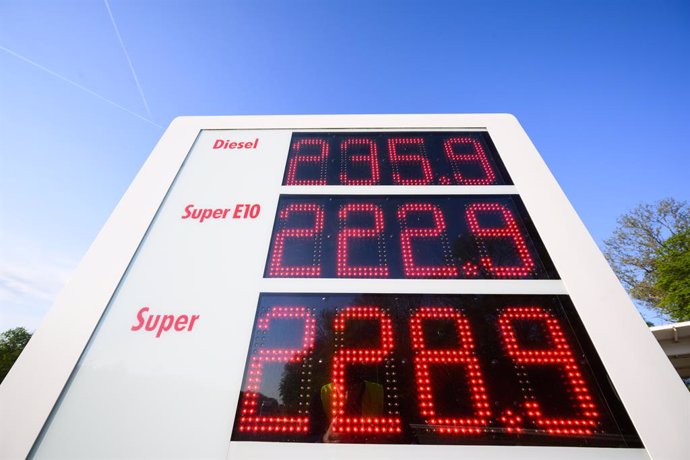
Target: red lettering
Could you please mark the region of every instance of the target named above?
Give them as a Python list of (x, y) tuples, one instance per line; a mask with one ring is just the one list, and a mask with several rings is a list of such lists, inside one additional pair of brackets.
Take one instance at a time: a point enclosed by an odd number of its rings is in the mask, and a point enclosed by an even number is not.
[(244, 204), (237, 204), (235, 208), (234, 212), (232, 216), (233, 219), (254, 219), (259, 216), (260, 210), (260, 204), (252, 204), (246, 203)]
[(180, 315), (175, 322), (175, 326), (174, 327), (176, 331), (180, 331), (184, 330), (187, 324), (188, 320), (188, 316), (186, 315)]
[(163, 333), (170, 331), (175, 331), (179, 332), (188, 331), (192, 331), (194, 325), (201, 315), (191, 315), (191, 321), (189, 315), (184, 314), (177, 316), (174, 314), (155, 315), (151, 314), (146, 314), (150, 311), (149, 307), (143, 307), (137, 312), (136, 319), (136, 323), (129, 328), (135, 332), (144, 329), (144, 331), (155, 332), (154, 338), (160, 338)]
[(143, 326), (145, 321), (145, 314), (149, 311), (149, 307), (142, 307), (137, 313), (137, 319), (138, 323), (137, 324), (132, 326), (131, 329), (132, 331), (136, 331), (140, 330)]
[(159, 338), (162, 332), (167, 332), (172, 327), (174, 318), (174, 315), (163, 315), (162, 318), (162, 322), (161, 320), (160, 325), (156, 334), (156, 338)]
[(259, 139), (257, 138), (253, 141), (241, 141), (241, 142), (219, 139), (215, 140), (212, 149), (257, 149)]
[[(195, 208), (193, 204), (189, 204), (184, 209), (184, 214), (179, 218), (184, 219), (189, 219), (198, 220), (199, 223), (203, 223), (205, 220), (214, 219), (225, 219), (231, 210), (227, 208)], [(241, 218), (238, 214), (235, 218)], [(243, 205), (237, 205), (240, 207)]]

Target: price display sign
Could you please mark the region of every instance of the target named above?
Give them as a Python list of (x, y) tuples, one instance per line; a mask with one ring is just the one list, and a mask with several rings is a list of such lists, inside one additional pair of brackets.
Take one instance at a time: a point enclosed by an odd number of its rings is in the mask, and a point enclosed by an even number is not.
[(4, 419), (22, 423), (1, 422), (0, 458), (159, 458), (415, 459), (437, 457), (487, 459), (641, 459), (681, 458), (690, 424), (682, 412), (689, 403), (687, 393), (516, 119), (506, 115), (251, 117), (187, 118), (175, 120), (112, 216), (69, 285), (0, 390)]

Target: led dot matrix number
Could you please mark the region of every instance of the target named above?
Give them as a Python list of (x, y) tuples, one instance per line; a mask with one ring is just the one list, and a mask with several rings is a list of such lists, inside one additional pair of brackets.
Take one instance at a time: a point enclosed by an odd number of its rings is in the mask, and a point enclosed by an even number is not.
[(294, 133), (290, 146), (283, 185), (307, 185), (311, 186), (334, 185), (362, 186), (367, 185), (405, 185), (409, 186), (432, 185), (499, 185), (512, 184), (487, 133), (475, 131), (471, 132), (352, 132), (330, 133)]
[[(300, 406), (304, 406), (304, 413), (299, 415), (282, 417), (264, 416), (260, 415), (260, 385), (264, 368), (267, 363), (287, 362), (311, 366), (309, 354), (314, 345), (315, 325), (315, 317), (309, 309), (304, 307), (289, 307), (275, 306), (266, 314), (259, 319), (255, 328), (260, 342), (270, 330), (271, 322), (282, 320), (299, 320), (303, 323), (302, 346), (298, 348), (275, 348), (258, 346), (255, 350), (248, 365), (249, 367), (240, 408), (239, 431), (266, 432), (307, 432), (309, 419), (305, 414), (309, 403), (305, 400), (299, 402)], [(302, 384), (306, 392), (309, 388), (309, 382), (303, 379)]]
[[(376, 306), (349, 306), (339, 311), (336, 315), (334, 322), (334, 327), (336, 338), (336, 347), (333, 357), (332, 372), (333, 392), (331, 408), (332, 428), (333, 432), (350, 434), (365, 433), (388, 434), (402, 432), (400, 415), (391, 413), (390, 407), (382, 416), (356, 416), (346, 413), (345, 407), (346, 381), (347, 368), (349, 364), (361, 364), (370, 365), (385, 362), (394, 347), (393, 329), (391, 318), (384, 310)], [(377, 348), (348, 348), (343, 345), (343, 336), (348, 320), (372, 320), (379, 324), (379, 334), (381, 346)], [(389, 374), (387, 371), (383, 388), (391, 390)]]
[[(568, 299), (545, 296), (371, 295), (366, 299), (350, 294), (263, 294), (252, 338), (235, 438), (321, 442), (321, 435), (326, 429), (348, 442), (462, 443), (478, 441), (509, 443), (615, 446), (634, 441), (634, 435), (616, 432), (630, 421), (612, 392), (601, 394), (602, 365), (593, 354), (585, 361), (579, 344), (588, 341)], [(353, 374), (366, 379), (366, 391), (378, 390), (378, 409), (360, 413), (348, 394)], [(299, 394), (279, 396), (267, 394), (291, 380), (299, 381)], [(262, 373), (262, 366), (273, 363), (283, 367), (281, 372)], [(261, 346), (262, 339), (281, 346)], [(275, 399), (284, 398), (282, 409)]]
[(539, 239), (533, 231), (517, 197), (501, 195), (486, 196), (470, 195), (428, 196), (356, 196), (348, 195), (326, 196), (303, 196), (281, 195), (265, 273), (265, 277), (306, 278), (431, 278), (442, 279), (475, 278), (501, 279), (558, 278), (555, 270)]

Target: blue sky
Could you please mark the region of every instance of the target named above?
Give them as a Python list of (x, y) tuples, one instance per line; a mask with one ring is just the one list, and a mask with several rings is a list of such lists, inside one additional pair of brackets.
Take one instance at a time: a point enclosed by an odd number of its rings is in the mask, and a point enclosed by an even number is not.
[(690, 151), (686, 139), (690, 129), (690, 3), (678, 1), (353, 1), (347, 2), (285, 1), (39, 1), (0, 0), (0, 331), (15, 326), (36, 327), (170, 121), (178, 115), (302, 114), (313, 113), (436, 113), (510, 112), (518, 117), (599, 245), (611, 234), (618, 216), (638, 204), (668, 197), (689, 200)]

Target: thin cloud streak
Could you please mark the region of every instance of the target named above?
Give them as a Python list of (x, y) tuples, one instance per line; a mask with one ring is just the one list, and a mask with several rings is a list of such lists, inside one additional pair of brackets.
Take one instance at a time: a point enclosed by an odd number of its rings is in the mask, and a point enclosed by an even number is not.
[(71, 85), (76, 87), (97, 98), (144, 121), (160, 129), (165, 129), (153, 121), (137, 113), (132, 111), (113, 101), (61, 75), (39, 64), (32, 60), (1, 45), (0, 44), (0, 49), (17, 58)]
[(19, 326), (24, 326), (31, 330), (36, 328), (51, 305), (55, 297), (64, 286), (72, 274), (77, 265), (76, 258), (44, 251), (40, 251), (13, 240), (16, 246), (14, 251), (4, 251), (0, 260), (0, 316), (0, 331)]
[(149, 117), (153, 117), (152, 116), (150, 109), (142, 88), (139, 81), (128, 52), (125, 46), (122, 38), (113, 16), (108, 0), (103, 0), (108, 13), (110, 20), (127, 61), (132, 75), (144, 105), (147, 113)]

